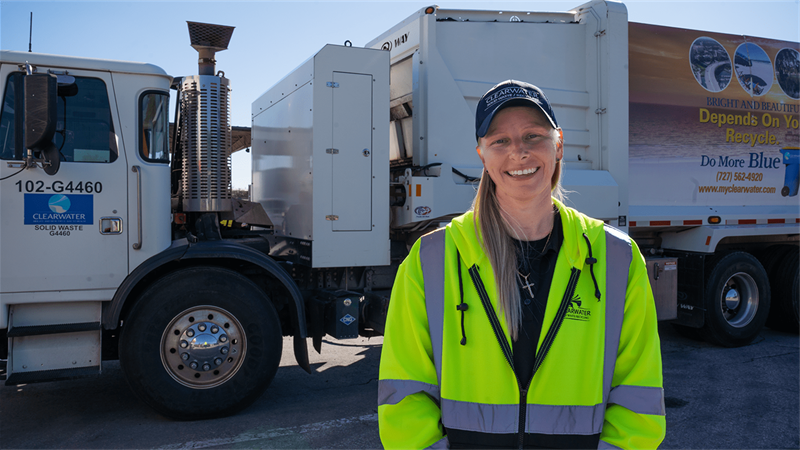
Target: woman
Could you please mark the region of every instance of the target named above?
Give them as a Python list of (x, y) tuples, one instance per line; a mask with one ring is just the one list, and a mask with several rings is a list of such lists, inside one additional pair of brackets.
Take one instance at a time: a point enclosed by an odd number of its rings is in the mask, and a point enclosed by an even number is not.
[(479, 100), (476, 116), (477, 149), (485, 169), (472, 210), (452, 221), (448, 226), (420, 238), (400, 268), (392, 293), (381, 360), (379, 390), (379, 423), (382, 442), (388, 448), (656, 448), (664, 438), (665, 426), (660, 354), (655, 308), (643, 259), (635, 243), (619, 231), (563, 205), (560, 184), (563, 135), (544, 92), (531, 84), (510, 80), (493, 87)]

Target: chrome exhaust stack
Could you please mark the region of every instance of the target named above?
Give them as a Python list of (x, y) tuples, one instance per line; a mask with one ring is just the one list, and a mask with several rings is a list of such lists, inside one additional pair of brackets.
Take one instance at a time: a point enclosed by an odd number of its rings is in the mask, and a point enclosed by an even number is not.
[(230, 83), (222, 71), (215, 74), (215, 53), (227, 49), (234, 27), (188, 22), (191, 46), (198, 51), (199, 75), (187, 76), (181, 80), (179, 103), (181, 122), (181, 141), (183, 147), (182, 174), (182, 210), (189, 212), (222, 212), (231, 210), (231, 158)]

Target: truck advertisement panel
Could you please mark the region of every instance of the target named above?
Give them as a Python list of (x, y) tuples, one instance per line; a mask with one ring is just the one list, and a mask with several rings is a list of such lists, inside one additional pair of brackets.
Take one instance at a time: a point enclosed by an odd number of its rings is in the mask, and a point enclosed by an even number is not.
[(637, 206), (799, 206), (798, 173), (800, 169), (800, 44), (746, 36), (629, 23), (629, 86), (630, 118), (629, 139), (630, 201), (632, 217)]

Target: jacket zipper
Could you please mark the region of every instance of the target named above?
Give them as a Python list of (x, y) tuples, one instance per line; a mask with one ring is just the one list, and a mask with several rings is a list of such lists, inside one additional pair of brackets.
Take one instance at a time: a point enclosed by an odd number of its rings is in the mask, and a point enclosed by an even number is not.
[[(576, 288), (580, 270), (573, 268), (568, 283), (565, 293), (558, 311), (554, 320), (555, 328), (551, 328), (547, 333), (540, 352), (536, 355), (532, 375), (527, 387), (523, 389), (520, 385), (520, 405), (518, 435), (518, 448), (521, 450), (524, 448), (524, 442), (525, 426), (527, 410), (527, 395), (534, 376), (544, 360), (548, 352), (551, 345), (559, 331), (571, 298)], [(519, 379), (517, 379), (519, 386)], [(512, 370), (514, 369), (512, 364)]]
[(481, 300), (502, 351), (514, 374), (520, 390), (518, 437), (518, 447), (523, 450), (527, 403), (527, 395), (534, 376), (547, 354), (562, 324), (572, 296), (576, 288), (578, 279), (581, 271), (573, 266), (566, 290), (551, 327), (546, 335), (540, 352), (536, 355), (532, 375), (527, 387), (522, 388), (514, 368), (512, 351), (506, 340), (495, 312), (486, 292), (478, 271), (477, 265), (473, 265), (469, 270), (471, 278)]
[(524, 448), (524, 444), (525, 424), (526, 418), (527, 400), (527, 396), (528, 390), (530, 386), (530, 381), (527, 387), (520, 390), (520, 410), (519, 415), (518, 438), (518, 448), (521, 450)]

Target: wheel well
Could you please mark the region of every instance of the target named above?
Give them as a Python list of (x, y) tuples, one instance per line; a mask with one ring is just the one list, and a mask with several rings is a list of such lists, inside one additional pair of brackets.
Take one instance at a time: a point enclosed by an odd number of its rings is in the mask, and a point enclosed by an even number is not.
[(239, 273), (251, 280), (264, 291), (275, 307), (281, 323), (281, 328), (284, 336), (294, 334), (295, 329), (288, 306), (292, 300), (291, 295), (287, 288), (269, 272), (263, 268), (255, 264), (235, 258), (216, 258), (212, 260), (200, 258), (171, 261), (153, 270), (142, 278), (131, 291), (124, 301), (119, 318), (119, 323), (123, 324), (131, 309), (146, 289), (158, 280), (176, 271), (192, 267), (220, 267), (229, 269)]

